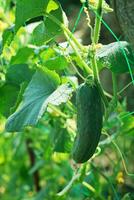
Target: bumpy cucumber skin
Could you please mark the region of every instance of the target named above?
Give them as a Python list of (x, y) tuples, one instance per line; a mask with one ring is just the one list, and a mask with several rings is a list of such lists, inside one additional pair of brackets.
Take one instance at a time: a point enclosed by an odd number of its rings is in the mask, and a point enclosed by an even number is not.
[(76, 97), (77, 113), (77, 132), (78, 132), (74, 142), (73, 150), (72, 155), (74, 160), (78, 163), (83, 163), (90, 159), (93, 155), (99, 142), (101, 134), (102, 124), (102, 115), (103, 117), (102, 111), (102, 107), (101, 98), (97, 88), (95, 85), (90, 85), (87, 83), (85, 83), (80, 85), (77, 91)]

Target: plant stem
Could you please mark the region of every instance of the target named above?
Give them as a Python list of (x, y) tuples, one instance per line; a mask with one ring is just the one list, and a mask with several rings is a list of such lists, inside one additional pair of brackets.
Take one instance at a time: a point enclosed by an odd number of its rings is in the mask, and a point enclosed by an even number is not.
[(93, 74), (93, 72), (92, 71), (83, 59), (77, 49), (72, 41), (71, 39), (70, 41), (70, 39), (66, 33), (64, 33), (64, 34), (70, 45), (73, 49), (79, 60), (82, 64), (82, 65), (88, 74)]
[(102, 14), (102, 8), (103, 0), (99, 0), (97, 9), (97, 13), (95, 21), (94, 35), (93, 40), (94, 38), (94, 43), (97, 44), (99, 40), (101, 26)]
[(83, 52), (84, 50), (84, 48), (74, 36), (68, 28), (63, 24), (62, 25), (62, 26), (64, 30), (68, 35), (70, 37), (70, 41), (72, 38), (73, 41), (79, 49)]
[(50, 14), (47, 13), (46, 16), (58, 25), (59, 25), (59, 28), (60, 26), (62, 30), (67, 33), (70, 38), (70, 41), (72, 38), (73, 41), (80, 50), (83, 51), (84, 49), (83, 44), (82, 46), (79, 42), (67, 27), (54, 16)]
[(99, 39), (101, 26), (102, 12), (102, 6), (103, 0), (99, 0), (97, 8), (97, 14), (95, 20), (95, 24), (93, 33), (93, 37), (91, 38), (92, 40), (92, 57), (91, 59), (93, 70), (95, 80), (97, 80), (97, 82), (100, 82), (99, 77), (97, 64), (96, 57), (96, 44), (98, 43)]
[(107, 108), (109, 103), (108, 102), (107, 97), (106, 97), (102, 87), (100, 83), (100, 82), (97, 81), (96, 84), (98, 88), (103, 101), (105, 108)]
[(74, 173), (74, 174), (72, 178), (68, 184), (63, 190), (58, 193), (57, 192), (57, 196), (62, 196), (68, 192), (71, 188), (75, 181), (79, 179), (80, 175), (81, 175), (77, 169)]
[(117, 105), (118, 97), (117, 83), (116, 76), (113, 72), (112, 74), (112, 78), (113, 86), (113, 93), (114, 97), (115, 105)]
[(70, 118), (68, 117), (70, 116), (68, 116), (60, 110), (55, 106), (51, 104), (49, 104), (49, 107), (55, 112), (59, 115), (66, 119)]
[(96, 193), (96, 191), (94, 187), (90, 184), (84, 181), (82, 183), (83, 187), (84, 186), (90, 191), (93, 193)]
[(101, 85), (99, 76), (97, 63), (96, 58), (96, 52), (93, 44), (93, 49), (91, 59), (92, 69), (93, 67), (94, 80), (99, 90), (101, 96), (103, 100), (105, 107), (108, 107), (108, 101), (104, 93), (103, 89)]
[(132, 85), (133, 82), (131, 80), (131, 82), (127, 84), (124, 88), (119, 91), (118, 94), (119, 95), (123, 92), (131, 85)]
[(115, 195), (115, 199), (118, 200), (119, 200), (118, 195), (111, 181), (108, 176), (105, 175), (97, 166), (92, 163), (91, 164), (92, 168), (97, 172), (106, 180), (113, 191), (114, 195)]
[(102, 87), (100, 81), (98, 69), (96, 55), (96, 44), (98, 43), (99, 39), (101, 26), (102, 12), (102, 6), (103, 0), (99, 0), (97, 10), (97, 14), (95, 20), (94, 32), (93, 33), (92, 41), (91, 62), (94, 76), (94, 80), (99, 90), (101, 96), (103, 100), (105, 107), (108, 107), (108, 101), (105, 95)]
[(81, 49), (82, 53), (84, 50), (83, 46), (82, 46), (70, 31), (67, 27), (56, 18), (52, 15), (50, 14), (46, 14), (49, 19), (50, 19), (58, 25), (60, 26), (63, 31), (66, 38), (70, 45), (73, 49), (79, 60), (82, 64), (84, 68), (88, 74), (93, 74), (92, 70), (89, 67), (83, 59), (80, 54), (77, 48), (78, 47), (80, 51)]
[(99, 78), (98, 69), (96, 58), (96, 53), (95, 44), (92, 44), (92, 48), (91, 55), (92, 53), (91, 57), (92, 69), (93, 69), (94, 79), (99, 82), (100, 82)]
[[(27, 139), (26, 142), (27, 149), (30, 161), (31, 165), (32, 168), (35, 164), (35, 155), (31, 145), (32, 145), (32, 140), (31, 139)], [(39, 172), (36, 170), (33, 174), (34, 184), (36, 192), (39, 192), (41, 188), (40, 189), (39, 180)]]

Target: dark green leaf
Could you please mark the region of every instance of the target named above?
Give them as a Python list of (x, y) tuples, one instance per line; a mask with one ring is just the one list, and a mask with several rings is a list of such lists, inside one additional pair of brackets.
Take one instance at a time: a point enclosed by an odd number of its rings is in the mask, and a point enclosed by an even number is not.
[(16, 100), (19, 90), (19, 88), (15, 86), (7, 84), (4, 85), (4, 86), (0, 88), (0, 113), (5, 116), (7, 117), (8, 116), (11, 114), (10, 111), (11, 107), (15, 104)]
[[(106, 45), (105, 45), (100, 49), (97, 52), (98, 63), (99, 69), (101, 69), (105, 67), (109, 68), (111, 71), (117, 74), (122, 73), (129, 72), (129, 68), (123, 52), (123, 48), (125, 52), (128, 60), (129, 60), (129, 62), (133, 60), (134, 61), (133, 53), (132, 52), (128, 43), (124, 41), (121, 42), (116, 42)], [(133, 66), (132, 64), (131, 69), (134, 70), (134, 65)]]
[[(34, 43), (36, 45), (43, 45), (43, 44), (48, 42), (52, 40), (53, 38), (62, 33), (62, 31), (60, 27), (58, 25), (48, 18), (45, 18), (43, 22), (42, 22), (35, 28), (33, 32), (32, 43)], [(63, 16), (62, 11), (60, 6), (59, 8), (51, 12), (51, 15), (55, 16), (59, 21), (63, 22)]]
[(17, 0), (16, 11), (16, 15), (15, 28), (16, 32), (20, 27), (24, 25), (24, 23), (30, 19), (34, 18), (38, 16), (43, 16), (45, 13), (46, 12), (48, 13), (54, 10), (58, 9), (59, 5), (56, 0), (25, 0)]
[(31, 125), (35, 125), (46, 109), (47, 105), (49, 101), (48, 99), (49, 97), (55, 90), (59, 84), (60, 82), (60, 80), (57, 74), (48, 70), (38, 70), (34, 75), (31, 81), (25, 91), (24, 96), (22, 103), (16, 112), (12, 115), (11, 115), (7, 121), (6, 126), (7, 131), (20, 131), (24, 126)]
[(19, 90), (18, 95), (16, 99), (15, 103), (13, 107), (11, 107), (10, 112), (10, 114), (14, 113), (22, 100), (24, 92), (27, 86), (27, 82), (24, 82), (20, 84), (20, 92)]
[(28, 65), (26, 64), (17, 64), (15, 65), (11, 65), (7, 71), (6, 77), (7, 81), (8, 82), (12, 84), (19, 85), (23, 82), (29, 82), (31, 79), (34, 72), (33, 70), (29, 69)]
[(67, 86), (69, 85), (61, 85), (59, 88), (58, 86), (60, 82), (59, 76), (56, 73), (46, 69), (44, 70), (38, 70), (33, 77), (31, 81), (25, 91), (22, 103), (15, 113), (11, 115), (7, 121), (6, 126), (6, 130), (12, 132), (17, 131), (21, 131), (25, 126), (38, 124), (37, 123), (40, 118), (41, 118), (47, 107), (48, 103), (50, 103), (54, 105), (58, 105), (62, 103), (67, 101), (70, 96), (71, 92), (72, 94), (72, 89)]
[(49, 0), (27, 0), (29, 1), (25, 0), (17, 0), (16, 9), (16, 16), (15, 27), (16, 33), (18, 29), (22, 26), (23, 26), (26, 21), (30, 19), (38, 16), (42, 16), (44, 13), (47, 7)]
[(56, 152), (65, 153), (69, 153), (71, 149), (72, 145), (71, 138), (69, 134), (66, 129), (64, 129), (60, 128), (60, 131), (55, 133), (54, 147), (54, 151)]

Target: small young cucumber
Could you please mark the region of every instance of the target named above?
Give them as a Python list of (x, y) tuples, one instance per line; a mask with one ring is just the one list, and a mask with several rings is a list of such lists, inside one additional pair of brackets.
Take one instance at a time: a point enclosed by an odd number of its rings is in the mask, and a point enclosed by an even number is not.
[(76, 94), (77, 116), (77, 132), (78, 132), (74, 142), (73, 150), (72, 155), (74, 160), (78, 163), (83, 163), (85, 162), (92, 157), (95, 152), (96, 149), (100, 139), (102, 126), (102, 116), (103, 118), (102, 109), (102, 104), (100, 95), (98, 90), (96, 86), (88, 83), (84, 83), (79, 86), (79, 87)]

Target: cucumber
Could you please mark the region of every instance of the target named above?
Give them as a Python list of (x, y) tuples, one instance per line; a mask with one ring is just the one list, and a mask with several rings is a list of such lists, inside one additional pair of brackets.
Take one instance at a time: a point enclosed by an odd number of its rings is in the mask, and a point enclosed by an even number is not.
[(79, 86), (79, 87), (76, 94), (77, 117), (77, 134), (74, 143), (72, 154), (73, 159), (78, 163), (83, 163), (85, 162), (92, 157), (95, 152), (96, 149), (100, 139), (102, 127), (102, 118), (103, 120), (102, 105), (101, 98), (98, 90), (96, 86), (88, 83), (84, 83)]

